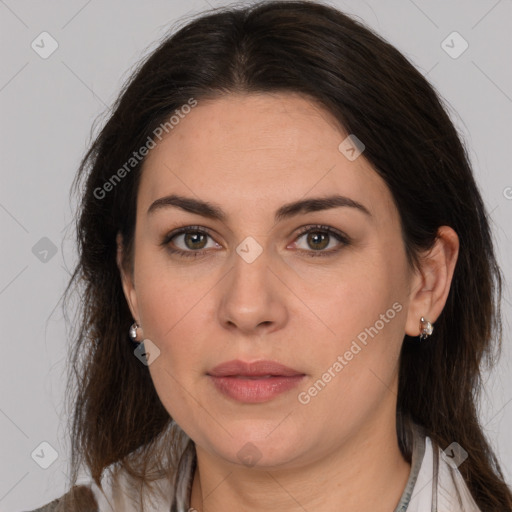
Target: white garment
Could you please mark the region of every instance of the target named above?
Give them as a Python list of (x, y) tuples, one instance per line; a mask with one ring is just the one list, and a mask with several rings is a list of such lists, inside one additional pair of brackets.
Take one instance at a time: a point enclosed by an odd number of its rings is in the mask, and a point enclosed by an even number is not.
[[(441, 449), (432, 445), (431, 439), (423, 434), (421, 428), (413, 432), (413, 447), (410, 476), (403, 494), (395, 512), (481, 512), (474, 501), (458, 469), (448, 463), (442, 455)], [(146, 512), (188, 512), (190, 492), (196, 464), (194, 443), (184, 443), (183, 455), (178, 472), (177, 482), (171, 483), (166, 478), (158, 482), (162, 495), (153, 506), (148, 502), (144, 502)], [(135, 496), (130, 500), (134, 488), (129, 484), (125, 474), (121, 473), (111, 481), (103, 483), (105, 494), (93, 483), (91, 487), (97, 501), (99, 512), (139, 512)]]
[(413, 492), (407, 508), (407, 512), (481, 512), (472, 497), (462, 476), (457, 468), (451, 466), (442, 455), (442, 451), (438, 448), (434, 450), (430, 437), (424, 437), (425, 445), (425, 451), (419, 472), (415, 483)]

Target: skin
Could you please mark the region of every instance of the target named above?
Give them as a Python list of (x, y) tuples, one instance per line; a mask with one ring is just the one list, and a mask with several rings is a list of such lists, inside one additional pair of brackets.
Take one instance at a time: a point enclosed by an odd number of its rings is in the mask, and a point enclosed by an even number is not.
[[(398, 214), (388, 187), (362, 155), (352, 162), (337, 148), (347, 135), (326, 110), (298, 94), (228, 95), (214, 100), (202, 101), (147, 155), (138, 192), (133, 271), (121, 267), (122, 238), (118, 236), (118, 261), (125, 295), (135, 320), (140, 324), (139, 339), (150, 339), (162, 353), (148, 368), (161, 401), (171, 415), (196, 444), (198, 464), (193, 483), (191, 507), (210, 512), (229, 510), (260, 511), (390, 511), (398, 504), (411, 469), (399, 451), (395, 423), (398, 359), (404, 335), (419, 336), (419, 320), (422, 315), (434, 323), (445, 305), (458, 253), (458, 237), (450, 227), (442, 226), (434, 249), (424, 256), (420, 270), (408, 268)], [(206, 373), (219, 363), (233, 359), (277, 361), (305, 374), (300, 386), (261, 404), (239, 403), (219, 393)], [(350, 347), (353, 340), (397, 302), (403, 307), (322, 390), (305, 405), (298, 401), (298, 394), (309, 389)], [(274, 223), (274, 212), (286, 202), (338, 193), (364, 204), (371, 217), (350, 206), (311, 212)], [(227, 215), (225, 223), (170, 207), (146, 213), (153, 201), (172, 193), (208, 201), (221, 207)], [(171, 254), (160, 242), (175, 228), (198, 225), (212, 232), (201, 244), (179, 236), (168, 244), (189, 251), (205, 249), (206, 254), (192, 259)], [(330, 235), (328, 246), (297, 232), (300, 227), (317, 224), (332, 226), (352, 239), (346, 246)], [(263, 252), (249, 264), (235, 250), (248, 235), (258, 242)], [(257, 447), (260, 458), (254, 467), (245, 466), (236, 454), (249, 442)], [(340, 250), (327, 257), (310, 257), (319, 248)]]

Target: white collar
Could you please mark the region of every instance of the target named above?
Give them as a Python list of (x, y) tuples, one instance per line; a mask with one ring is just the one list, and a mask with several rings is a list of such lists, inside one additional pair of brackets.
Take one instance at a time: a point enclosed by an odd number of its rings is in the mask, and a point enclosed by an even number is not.
[(408, 484), (412, 482), (412, 492), (406, 497), (407, 485), (402, 498), (405, 508), (398, 506), (395, 512), (481, 512), (474, 500), (456, 464), (447, 457), (443, 455), (443, 451), (438, 447), (433, 445), (430, 437), (426, 436), (420, 427), (413, 426), (414, 440), (411, 469), (411, 473)]

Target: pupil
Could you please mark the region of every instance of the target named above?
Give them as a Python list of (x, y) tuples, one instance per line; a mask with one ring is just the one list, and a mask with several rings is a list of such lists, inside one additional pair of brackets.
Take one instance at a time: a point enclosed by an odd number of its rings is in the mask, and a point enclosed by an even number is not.
[[(327, 234), (323, 233), (317, 233), (319, 232), (310, 234), (310, 241), (313, 240), (313, 245), (320, 243), (318, 240), (319, 237), (323, 237), (324, 240), (323, 241), (327, 240)], [(316, 247), (317, 249), (321, 249), (326, 247), (326, 245), (325, 243), (320, 246), (322, 247)]]
[(201, 248), (203, 247), (196, 247), (195, 244), (197, 244), (199, 240), (198, 239), (205, 236), (201, 233), (199, 233), (191, 234), (189, 233), (185, 235), (185, 240), (188, 246), (188, 241), (192, 240), (192, 243), (193, 247), (188, 247), (191, 248), (195, 248), (193, 249)]

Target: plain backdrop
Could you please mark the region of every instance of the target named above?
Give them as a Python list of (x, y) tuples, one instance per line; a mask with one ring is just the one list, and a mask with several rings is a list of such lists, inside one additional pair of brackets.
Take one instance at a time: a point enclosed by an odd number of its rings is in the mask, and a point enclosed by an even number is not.
[[(50, 1), (0, 0), (0, 44), (1, 171), (0, 194), (0, 316), (2, 337), (0, 419), (0, 512), (34, 509), (65, 492), (69, 449), (63, 405), (69, 340), (60, 300), (75, 260), (71, 222), (74, 208), (68, 194), (77, 166), (90, 141), (92, 124), (99, 118), (99, 126), (133, 67), (171, 29), (182, 24), (179, 19), (227, 3), (213, 0), (146, 1), (96, 0)], [(345, 0), (331, 0), (331, 4), (360, 18), (402, 51), (433, 84), (445, 100), (451, 116), (467, 144), (477, 180), (490, 213), (500, 263), (507, 281), (512, 277), (512, 175), (510, 167), (512, 112), (512, 70), (510, 58), (512, 47), (512, 0)], [(504, 350), (499, 365), (487, 377), (480, 415), (487, 434), (500, 459), (509, 482), (512, 476), (512, 452), (511, 295), (506, 287), (504, 299)], [(55, 459), (47, 469), (41, 467)]]

